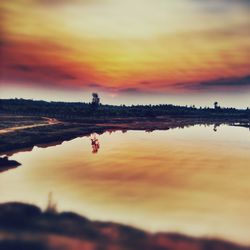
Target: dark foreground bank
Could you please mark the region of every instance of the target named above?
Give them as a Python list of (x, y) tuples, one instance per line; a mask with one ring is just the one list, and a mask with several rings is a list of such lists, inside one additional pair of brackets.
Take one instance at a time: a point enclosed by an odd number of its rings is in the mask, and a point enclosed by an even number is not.
[(38, 207), (31, 205), (19, 203), (7, 203), (5, 204), (0, 204), (0, 250), (57, 250), (61, 249), (68, 250), (77, 250), (81, 249), (88, 250), (249, 250), (250, 248), (219, 240), (211, 239), (204, 239), (188, 237), (178, 234), (172, 234), (164, 233), (152, 234), (131, 227), (113, 223), (92, 221), (85, 218), (74, 213), (69, 212), (57, 213), (51, 209), (43, 213)]

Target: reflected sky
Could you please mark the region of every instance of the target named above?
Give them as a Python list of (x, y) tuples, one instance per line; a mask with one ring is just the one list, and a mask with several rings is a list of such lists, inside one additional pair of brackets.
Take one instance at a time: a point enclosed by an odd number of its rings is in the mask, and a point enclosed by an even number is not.
[(197, 236), (210, 236), (224, 238), (241, 243), (249, 243), (250, 220), (249, 216), (250, 206), (249, 196), (250, 190), (249, 178), (250, 174), (250, 141), (249, 132), (246, 128), (223, 126), (216, 127), (216, 133), (213, 126), (196, 126), (188, 128), (163, 131), (156, 131), (149, 133), (138, 131), (107, 133), (97, 136), (99, 147), (98, 153), (93, 154), (91, 138), (85, 137), (66, 142), (61, 145), (44, 149), (35, 147), (32, 152), (20, 152), (10, 158), (22, 163), (21, 167), (0, 174), (0, 203), (14, 200), (33, 203), (46, 207), (49, 192), (53, 192), (54, 198), (58, 203), (59, 210), (72, 210), (96, 220), (106, 220), (129, 224), (151, 231), (174, 231)]

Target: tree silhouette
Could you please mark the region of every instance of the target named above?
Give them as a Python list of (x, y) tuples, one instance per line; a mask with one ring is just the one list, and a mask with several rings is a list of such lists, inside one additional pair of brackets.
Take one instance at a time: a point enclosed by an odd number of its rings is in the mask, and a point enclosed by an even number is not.
[(96, 107), (100, 105), (100, 99), (97, 93), (92, 93), (92, 105)]
[(214, 101), (214, 108), (217, 109), (219, 108), (217, 100), (215, 103)]

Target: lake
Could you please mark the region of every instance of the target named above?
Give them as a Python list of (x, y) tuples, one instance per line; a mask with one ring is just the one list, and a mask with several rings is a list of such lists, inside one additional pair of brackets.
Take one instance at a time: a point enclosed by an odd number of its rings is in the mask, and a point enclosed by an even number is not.
[(90, 137), (77, 138), (71, 141), (65, 142), (60, 145), (44, 148), (35, 147), (32, 151), (15, 153), (11, 158), (23, 164), (19, 167), (0, 174), (0, 202), (17, 201), (35, 204), (45, 208), (48, 201), (48, 196), (51, 191), (60, 211), (71, 210), (95, 220), (111, 221), (135, 226), (153, 232), (163, 231), (177, 232), (195, 236), (216, 237), (250, 245), (250, 215), (250, 132), (247, 128), (224, 126), (215, 127), (211, 126), (194, 126), (188, 128), (149, 132), (135, 131), (106, 133), (96, 136), (98, 142), (91, 144)]

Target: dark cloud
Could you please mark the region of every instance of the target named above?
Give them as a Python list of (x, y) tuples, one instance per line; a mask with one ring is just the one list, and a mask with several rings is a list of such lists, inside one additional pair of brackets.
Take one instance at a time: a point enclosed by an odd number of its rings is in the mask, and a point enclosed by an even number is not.
[(120, 90), (120, 92), (125, 93), (137, 93), (141, 91), (137, 88), (130, 87), (132, 88), (127, 88)]
[(198, 85), (200, 88), (204, 88), (219, 87), (245, 87), (250, 86), (250, 75), (247, 76), (239, 78), (228, 78), (220, 79), (212, 81), (207, 81), (203, 82)]
[(175, 87), (189, 90), (206, 91), (214, 90), (235, 91), (240, 90), (250, 89), (250, 75), (246, 75), (248, 76), (241, 77), (223, 78), (209, 81), (205, 81), (198, 83), (179, 83), (174, 85)]
[(245, 7), (249, 8), (250, 6), (250, 1), (248, 0), (210, 0), (191, 0), (197, 4), (200, 4), (200, 7), (212, 12), (215, 11), (224, 11), (233, 7), (237, 6), (241, 7)]
[(12, 70), (20, 71), (24, 73), (30, 73), (39, 75), (39, 74), (43, 75), (44, 74), (49, 77), (57, 79), (72, 80), (78, 79), (74, 76), (74, 75), (66, 73), (65, 73), (63, 69), (58, 68), (54, 66), (46, 65), (27, 65), (17, 64), (15, 65), (11, 65), (10, 68), (14, 69)]
[(31, 67), (24, 65), (13, 65), (9, 67), (13, 68), (12, 69), (20, 71), (27, 72), (32, 71), (32, 67)]
[(214, 3), (228, 4), (232, 3), (243, 4), (250, 5), (250, 0), (218, 0), (220, 1), (216, 0), (193, 0), (194, 2), (201, 3), (214, 4), (212, 3), (216, 4)]
[(246, 11), (249, 11), (250, 7), (250, 1), (246, 0), (190, 0), (195, 3), (198, 10), (199, 11), (203, 12), (208, 13), (211, 15), (221, 15), (222, 20), (223, 19), (223, 15), (227, 15), (229, 13), (235, 12), (242, 13)]
[(100, 88), (103, 86), (97, 83), (90, 83), (86, 85), (87, 87), (96, 88)]

